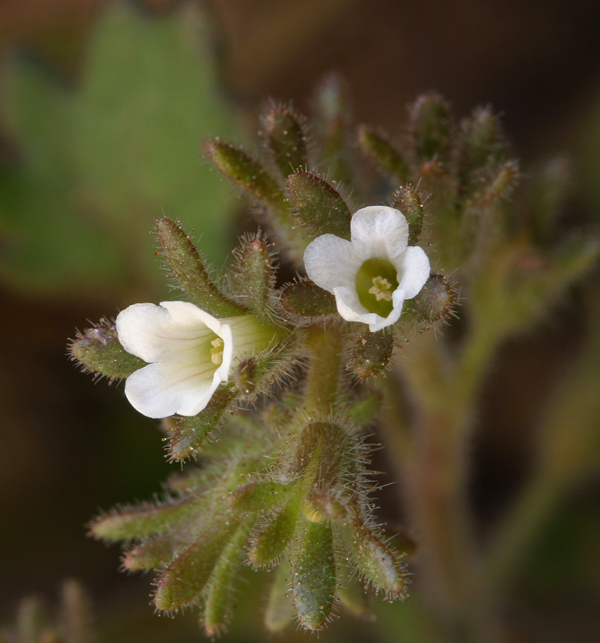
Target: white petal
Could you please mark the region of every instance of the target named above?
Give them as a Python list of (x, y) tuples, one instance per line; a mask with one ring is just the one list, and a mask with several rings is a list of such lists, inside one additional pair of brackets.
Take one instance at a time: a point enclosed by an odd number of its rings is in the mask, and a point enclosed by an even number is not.
[(410, 299), (416, 296), (421, 290), (428, 279), (430, 274), (430, 264), (429, 259), (423, 249), (417, 246), (409, 246), (401, 259), (401, 267), (397, 266), (397, 262), (393, 262), (398, 271), (398, 275), (401, 277), (397, 291), (403, 291), (403, 299)]
[(120, 312), (116, 320), (116, 328), (119, 341), (126, 351), (148, 362), (156, 362), (173, 353), (188, 349), (189, 341), (198, 341), (211, 336), (213, 332), (212, 328), (220, 327), (220, 322), (189, 302), (162, 302), (167, 305), (156, 306), (150, 303), (135, 304)]
[(408, 241), (408, 224), (405, 217), (400, 211), (390, 207), (382, 206), (370, 206), (358, 210), (353, 216), (351, 222), (351, 234), (352, 244), (361, 261), (374, 257), (385, 258), (392, 260), (402, 254), (406, 248)]
[(326, 234), (318, 237), (307, 246), (304, 255), (304, 261), (307, 274), (312, 281), (323, 289), (333, 292), (334, 286), (343, 287), (351, 289), (355, 288), (355, 276), (362, 262), (356, 254), (351, 242), (331, 234)]
[(356, 292), (345, 288), (335, 288), (334, 293), (336, 297), (336, 306), (341, 317), (347, 321), (364, 323), (369, 325), (370, 332), (375, 332), (396, 322), (399, 318), (401, 314), (404, 298), (400, 297), (394, 299), (394, 308), (386, 318), (374, 313), (369, 312), (359, 301)]
[(132, 406), (141, 413), (152, 418), (164, 418), (178, 413), (182, 415), (195, 415), (205, 408), (212, 395), (221, 381), (214, 369), (214, 365), (204, 370), (198, 368), (196, 364), (183, 368), (178, 364), (154, 363), (140, 369), (132, 374), (127, 380), (125, 386), (125, 393)]

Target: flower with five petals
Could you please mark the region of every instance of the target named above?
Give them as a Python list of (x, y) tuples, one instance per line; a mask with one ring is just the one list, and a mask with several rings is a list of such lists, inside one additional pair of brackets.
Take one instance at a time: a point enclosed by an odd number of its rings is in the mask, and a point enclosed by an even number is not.
[(408, 246), (409, 229), (406, 219), (400, 211), (387, 206), (370, 206), (358, 210), (353, 216), (351, 222), (351, 241), (343, 239), (332, 234), (325, 234), (318, 237), (307, 246), (304, 255), (304, 262), (308, 277), (316, 284), (334, 295), (339, 314), (347, 321), (366, 323), (373, 333), (395, 323), (401, 315), (404, 300), (414, 298), (423, 287), (430, 274), (430, 262), (423, 249), (417, 246)]

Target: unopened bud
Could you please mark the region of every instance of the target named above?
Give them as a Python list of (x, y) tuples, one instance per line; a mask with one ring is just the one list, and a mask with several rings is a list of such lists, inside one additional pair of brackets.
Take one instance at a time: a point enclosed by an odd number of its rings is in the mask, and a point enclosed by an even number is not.
[(218, 317), (232, 317), (240, 314), (244, 309), (228, 298), (221, 292), (211, 278), (206, 268), (190, 238), (181, 227), (168, 218), (156, 219), (156, 233), (161, 250), (174, 278), (193, 301), (206, 311)]
[(393, 207), (401, 211), (406, 218), (409, 226), (409, 236), (408, 245), (415, 245), (418, 241), (420, 237), (422, 229), (424, 211), (421, 196), (417, 191), (409, 187), (401, 187), (394, 193)]
[(452, 126), (446, 103), (438, 96), (434, 94), (427, 94), (418, 98), (411, 108), (410, 117), (410, 128), (414, 150), (417, 160), (422, 162), (434, 158), (444, 162), (449, 158)]
[(289, 109), (280, 105), (269, 111), (263, 118), (263, 124), (266, 140), (267, 148), (271, 152), (278, 167), (284, 177), (293, 172), (305, 169), (307, 162), (306, 137), (299, 118)]
[(239, 148), (216, 139), (208, 142), (207, 150), (211, 158), (221, 172), (253, 197), (268, 204), (278, 210), (285, 209), (283, 196), (277, 183), (262, 166), (259, 161), (251, 157)]
[(309, 172), (291, 173), (286, 182), (294, 214), (310, 227), (315, 236), (330, 233), (346, 239), (350, 239), (350, 227), (351, 213), (345, 202), (337, 190), (325, 180)]
[(233, 252), (237, 260), (232, 270), (235, 283), (242, 295), (244, 304), (254, 312), (258, 317), (270, 319), (272, 315), (271, 306), (271, 296), (274, 279), (274, 270), (268, 245), (265, 239), (259, 236), (242, 239), (240, 246)]
[(375, 376), (381, 373), (390, 362), (393, 352), (394, 344), (393, 335), (387, 329), (375, 332), (365, 332), (355, 341), (350, 358), (348, 362), (348, 367), (354, 374), (363, 379)]
[(335, 298), (331, 293), (315, 285), (312, 281), (304, 280), (289, 285), (282, 289), (280, 303), (287, 312), (304, 318), (329, 315), (335, 314), (337, 310)]
[(256, 567), (260, 567), (274, 563), (281, 557), (287, 548), (295, 532), (298, 519), (299, 508), (297, 503), (291, 502), (273, 518), (259, 529), (248, 552), (248, 560)]
[(333, 606), (336, 587), (336, 574), (332, 532), (329, 521), (308, 523), (300, 547), (298, 559), (293, 562), (292, 593), (294, 605), (300, 624), (310, 630), (321, 630), (330, 616)]
[(412, 309), (417, 319), (422, 322), (429, 324), (452, 315), (457, 302), (457, 293), (455, 289), (448, 281), (445, 277), (439, 274), (433, 274), (429, 278), (425, 285), (419, 293), (412, 301)]
[(363, 152), (372, 159), (382, 168), (402, 182), (406, 180), (408, 173), (408, 168), (399, 150), (386, 138), (369, 127), (362, 124), (358, 130), (358, 142)]

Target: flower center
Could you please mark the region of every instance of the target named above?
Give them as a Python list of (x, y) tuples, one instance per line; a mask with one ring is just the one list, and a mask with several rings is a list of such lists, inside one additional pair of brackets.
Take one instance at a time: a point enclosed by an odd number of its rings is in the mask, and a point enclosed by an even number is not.
[(222, 363), (223, 359), (223, 355), (224, 341), (219, 337), (218, 337), (211, 341), (212, 347), (210, 351), (211, 359), (212, 363), (218, 366)]
[(364, 262), (358, 271), (356, 277), (356, 288), (360, 303), (370, 312), (375, 313), (385, 318), (393, 311), (392, 295), (399, 284), (395, 267), (388, 259), (372, 258)]

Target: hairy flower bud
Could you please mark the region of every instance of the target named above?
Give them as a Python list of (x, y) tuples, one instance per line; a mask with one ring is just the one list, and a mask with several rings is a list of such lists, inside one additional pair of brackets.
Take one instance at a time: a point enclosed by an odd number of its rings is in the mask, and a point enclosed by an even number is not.
[(374, 129), (362, 124), (358, 129), (358, 142), (363, 152), (377, 163), (382, 168), (402, 182), (406, 180), (409, 171), (407, 165), (400, 152), (388, 139), (374, 130)]
[(394, 342), (392, 333), (388, 332), (385, 329), (374, 333), (368, 332), (361, 334), (354, 344), (352, 350), (351, 356), (348, 362), (348, 367), (354, 374), (363, 379), (377, 375), (382, 372), (389, 363), (393, 354)]
[(292, 563), (293, 570), (292, 581), (292, 596), (298, 619), (301, 625), (310, 630), (318, 630), (322, 628), (330, 617), (334, 602), (334, 595), (336, 587), (336, 573), (332, 531), (329, 521), (309, 522), (299, 547), (298, 557)]
[(322, 178), (308, 172), (289, 174), (286, 183), (294, 214), (300, 218), (317, 235), (330, 233), (346, 239), (350, 238), (350, 227), (351, 213), (343, 198), (335, 188)]
[(283, 176), (287, 177), (290, 173), (304, 169), (307, 163), (306, 137), (300, 119), (289, 108), (279, 105), (264, 115), (262, 119), (267, 148), (273, 156), (276, 164)]

